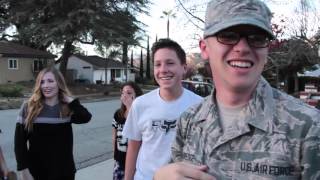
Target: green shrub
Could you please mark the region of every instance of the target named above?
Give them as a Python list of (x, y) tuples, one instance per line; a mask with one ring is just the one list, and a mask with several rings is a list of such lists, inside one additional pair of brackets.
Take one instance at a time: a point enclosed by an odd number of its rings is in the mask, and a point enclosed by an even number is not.
[(0, 88), (0, 96), (7, 97), (19, 97), (23, 96), (22, 92), (23, 88), (21, 85), (13, 84), (7, 84), (5, 85), (1, 85)]

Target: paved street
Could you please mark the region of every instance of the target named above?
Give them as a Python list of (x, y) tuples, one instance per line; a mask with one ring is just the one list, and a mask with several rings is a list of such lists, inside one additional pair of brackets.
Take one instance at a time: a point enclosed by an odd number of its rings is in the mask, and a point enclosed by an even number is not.
[[(91, 122), (87, 124), (77, 125), (78, 124), (73, 125), (74, 141), (74, 150), (75, 160), (77, 164), (77, 168), (85, 167), (110, 158), (112, 157), (111, 152), (112, 152), (111, 135), (112, 129), (111, 125), (113, 117), (113, 114), (120, 105), (120, 100), (108, 100), (110, 101), (105, 101), (89, 103), (83, 103), (89, 110), (93, 115)], [(8, 165), (11, 169), (15, 169), (16, 167), (15, 159), (13, 150), (14, 128), (15, 130), (16, 117), (18, 112), (18, 108), (13, 110), (0, 110), (0, 127), (2, 131), (0, 135), (0, 143), (3, 149), (6, 160)]]

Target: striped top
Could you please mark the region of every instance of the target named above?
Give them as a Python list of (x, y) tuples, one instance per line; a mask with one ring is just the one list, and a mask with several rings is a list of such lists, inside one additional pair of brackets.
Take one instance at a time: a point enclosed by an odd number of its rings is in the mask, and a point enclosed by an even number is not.
[(68, 117), (60, 117), (61, 104), (51, 106), (44, 104), (43, 108), (39, 114), (35, 119), (33, 123), (33, 128), (31, 132), (28, 132), (25, 128), (25, 119), (27, 116), (27, 103), (24, 103), (21, 108), (17, 120), (15, 134), (15, 152), (17, 163), (17, 170), (29, 169), (32, 175), (39, 173), (47, 175), (47, 177), (58, 177), (61, 175), (71, 174), (76, 172), (73, 156), (73, 136), (71, 123), (78, 123), (76, 124), (86, 123), (91, 119), (91, 115), (85, 107), (81, 105), (79, 101), (76, 99), (67, 105), (73, 113)]

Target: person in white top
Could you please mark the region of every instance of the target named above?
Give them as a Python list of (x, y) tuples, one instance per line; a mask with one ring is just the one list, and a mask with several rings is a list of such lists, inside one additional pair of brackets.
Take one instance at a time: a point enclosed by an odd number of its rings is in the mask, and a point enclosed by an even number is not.
[(127, 151), (125, 170), (125, 180), (152, 180), (155, 170), (169, 162), (171, 153), (171, 145), (176, 133), (175, 129), (177, 120), (184, 111), (191, 106), (200, 103), (203, 98), (188, 90), (183, 88), (181, 82), (186, 71), (186, 56), (184, 51), (179, 44), (169, 39), (161, 39), (152, 46), (152, 57), (154, 61), (154, 77), (160, 87), (146, 94), (135, 99), (128, 115), (123, 131), (123, 135), (129, 139), (129, 143)]

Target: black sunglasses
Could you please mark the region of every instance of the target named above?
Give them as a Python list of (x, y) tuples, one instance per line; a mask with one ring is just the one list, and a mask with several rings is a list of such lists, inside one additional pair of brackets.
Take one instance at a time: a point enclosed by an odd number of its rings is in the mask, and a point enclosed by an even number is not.
[(217, 41), (223, 44), (228, 45), (236, 45), (240, 40), (244, 36), (247, 41), (247, 42), (250, 47), (259, 48), (264, 48), (268, 46), (269, 46), (271, 39), (267, 34), (244, 34), (231, 31), (221, 31), (214, 35), (217, 39)]

